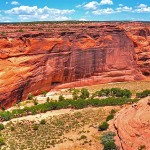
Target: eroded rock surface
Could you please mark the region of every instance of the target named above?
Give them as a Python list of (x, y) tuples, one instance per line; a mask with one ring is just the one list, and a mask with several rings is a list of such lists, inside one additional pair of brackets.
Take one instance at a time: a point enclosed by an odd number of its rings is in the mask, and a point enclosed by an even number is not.
[(149, 24), (139, 23), (136, 26), (132, 23), (89, 23), (69, 24), (63, 23), (59, 24), (53, 23), (49, 23), (45, 24), (14, 24), (0, 25), (0, 34), (1, 32), (0, 41), (0, 106), (9, 106), (16, 102), (25, 99), (29, 93), (38, 94), (42, 91), (49, 90), (57, 86), (64, 87), (70, 87), (88, 85), (111, 82), (118, 82), (139, 80), (148, 79), (150, 75), (150, 28)]
[(136, 104), (131, 105), (133, 106), (128, 106), (120, 111), (116, 116), (113, 122), (113, 126), (114, 126), (113, 130), (115, 131), (117, 135), (116, 140), (116, 144), (119, 146), (120, 150), (137, 150), (143, 147), (143, 149), (149, 150), (150, 148), (150, 141), (149, 143), (150, 135), (150, 97), (142, 100)]

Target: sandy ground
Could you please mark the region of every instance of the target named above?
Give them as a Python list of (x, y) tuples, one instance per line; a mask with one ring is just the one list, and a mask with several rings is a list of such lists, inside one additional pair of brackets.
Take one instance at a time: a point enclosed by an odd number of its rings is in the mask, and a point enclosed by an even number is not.
[(73, 109), (65, 109), (55, 110), (49, 111), (45, 113), (42, 113), (34, 115), (30, 115), (18, 118), (14, 118), (9, 121), (4, 121), (3, 123), (4, 125), (10, 122), (10, 121), (15, 123), (15, 122), (23, 120), (35, 121), (39, 121), (43, 119), (47, 119), (48, 117), (60, 115), (65, 114), (71, 114), (77, 112), (79, 112), (85, 110), (89, 110), (93, 109), (91, 110), (96, 110), (100, 108), (102, 108), (107, 111), (116, 108), (114, 109), (118, 109), (121, 107), (119, 106), (114, 106), (116, 107), (112, 106), (107, 106), (103, 107), (99, 107), (93, 108), (95, 107), (90, 107), (82, 109), (77, 110)]

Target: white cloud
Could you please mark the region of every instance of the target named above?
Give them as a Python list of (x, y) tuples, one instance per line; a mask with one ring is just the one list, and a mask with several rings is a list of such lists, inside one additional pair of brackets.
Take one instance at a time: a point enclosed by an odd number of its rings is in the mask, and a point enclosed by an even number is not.
[(96, 1), (92, 1), (83, 6), (84, 5), (78, 5), (78, 7), (82, 7), (82, 6), (86, 9), (91, 9), (96, 10), (99, 5), (112, 5), (113, 3), (113, 1), (111, 0), (101, 0), (101, 2), (99, 3)]
[(84, 18), (80, 18), (79, 21), (86, 21), (86, 19)]
[(102, 0), (100, 3), (100, 5), (112, 5), (113, 3), (113, 1), (111, 0)]
[(85, 1), (84, 3), (80, 4), (74, 7), (79, 8), (80, 8), (85, 5)]
[(12, 21), (10, 17), (6, 16), (3, 16), (1, 13), (0, 15), (0, 22), (11, 22)]
[(119, 7), (122, 7), (123, 5), (124, 4), (119, 4)]
[(92, 1), (83, 6), (85, 9), (96, 9), (99, 4), (99, 3), (95, 1)]
[(150, 7), (144, 4), (140, 4), (139, 7), (138, 5), (136, 10), (135, 8), (135, 12), (142, 13), (149, 13), (150, 11)]
[(5, 3), (6, 4), (8, 4), (7, 0)]
[(118, 13), (126, 12), (135, 13), (150, 13), (150, 7), (144, 4), (140, 4), (140, 5), (133, 8), (134, 7), (124, 6), (121, 4), (119, 5), (120, 7), (112, 9), (113, 8), (98, 9), (97, 9), (91, 12), (95, 15), (104, 15)]
[(27, 6), (19, 6), (21, 7), (16, 7), (9, 10), (5, 11), (6, 14), (13, 15), (17, 15), (15, 16), (19, 17), (19, 20), (67, 20), (72, 18), (68, 17), (66, 16), (69, 15), (75, 12), (75, 10), (71, 10), (67, 9), (62, 10), (58, 9), (50, 8), (46, 6), (42, 8), (38, 8), (37, 6), (31, 6), (33, 7)]
[(19, 5), (19, 2), (15, 1), (12, 1), (11, 4), (14, 5)]
[(108, 14), (112, 14), (116, 12), (111, 8), (107, 8), (105, 9), (99, 9), (92, 12), (94, 15), (99, 15)]
[(148, 6), (144, 4), (143, 4), (141, 4), (136, 7), (138, 8), (144, 8)]
[(80, 4), (74, 7), (78, 8), (81, 8), (82, 6), (82, 4)]
[(125, 7), (120, 7), (115, 10), (118, 12), (132, 12), (133, 8), (132, 10), (132, 7), (124, 6)]

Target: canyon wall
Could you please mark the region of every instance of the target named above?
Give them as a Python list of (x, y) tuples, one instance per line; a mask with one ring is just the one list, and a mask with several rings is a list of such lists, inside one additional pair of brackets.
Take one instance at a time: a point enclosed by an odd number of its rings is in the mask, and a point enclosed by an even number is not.
[(150, 97), (148, 97), (141, 100), (136, 104), (131, 105), (124, 108), (116, 114), (115, 118), (112, 123), (111, 128), (112, 131), (116, 132), (116, 136), (115, 138), (116, 144), (119, 148), (121, 150), (135, 150), (142, 149), (149, 150), (150, 148), (150, 144), (149, 140), (150, 134), (150, 114), (149, 116), (150, 108)]
[[(138, 23), (137, 29), (132, 23), (128, 24), (120, 23), (105, 23), (67, 24), (44, 24), (14, 25), (10, 24), (6, 25), (1, 25), (1, 30), (3, 33), (0, 37), (0, 106), (8, 107), (15, 103), (25, 99), (29, 93), (38, 94), (42, 91), (47, 91), (53, 88), (58, 88), (71, 87), (112, 82), (119, 82), (139, 80), (149, 79), (150, 73), (150, 25)], [(17, 29), (21, 28), (21, 30)]]

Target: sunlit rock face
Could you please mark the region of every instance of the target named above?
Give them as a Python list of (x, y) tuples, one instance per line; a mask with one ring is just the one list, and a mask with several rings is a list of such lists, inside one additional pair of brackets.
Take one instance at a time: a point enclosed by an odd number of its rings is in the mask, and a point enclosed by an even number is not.
[[(137, 27), (131, 23), (91, 23), (69, 24), (63, 23), (65, 24), (33, 24), (25, 25), (23, 24), (19, 26), (9, 24), (5, 26), (1, 25), (1, 30), (5, 32), (7, 31), (7, 35), (1, 35), (0, 38), (0, 106), (11, 106), (12, 104), (25, 99), (29, 93), (38, 94), (42, 91), (48, 90), (59, 87), (59, 88), (79, 86), (90, 85), (102, 83), (114, 82), (133, 81), (137, 80), (148, 79), (150, 75), (150, 46), (149, 23), (148, 25), (137, 23)], [(24, 32), (16, 32), (17, 28), (21, 28)]]
[(133, 104), (132, 106), (128, 106), (124, 108), (118, 113), (117, 112), (115, 119), (113, 120), (113, 124), (112, 131), (113, 129), (116, 134), (115, 140), (117, 145), (120, 149), (121, 150), (134, 150), (139, 149), (142, 147), (146, 149), (150, 149), (150, 144), (149, 140), (150, 134), (150, 114), (149, 116), (150, 108), (150, 97), (144, 99), (139, 101), (137, 104)]

